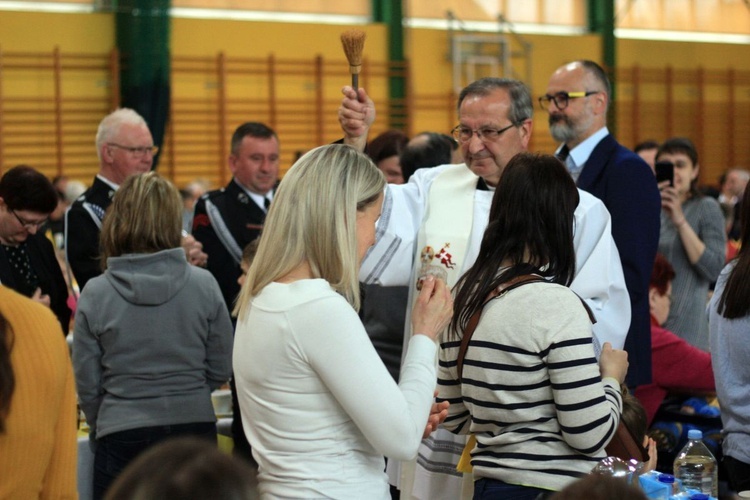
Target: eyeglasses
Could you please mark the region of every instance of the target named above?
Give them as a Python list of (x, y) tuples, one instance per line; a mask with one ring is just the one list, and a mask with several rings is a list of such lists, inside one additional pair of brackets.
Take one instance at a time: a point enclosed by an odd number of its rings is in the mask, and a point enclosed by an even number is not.
[(158, 146), (129, 147), (113, 143), (108, 143), (109, 146), (116, 147), (128, 151), (133, 157), (137, 158), (141, 158), (148, 153), (151, 153), (152, 156), (157, 154), (159, 150)]
[(502, 133), (517, 125), (512, 123), (504, 128), (498, 129), (487, 127), (483, 127), (477, 130), (472, 129), (458, 124), (452, 131), (452, 134), (455, 139), (461, 143), (469, 142), (475, 133), (476, 133), (479, 138), (482, 142), (493, 142), (497, 140)]
[(47, 222), (46, 218), (39, 222), (35, 222), (27, 221), (21, 218), (15, 211), (16, 210), (11, 209), (10, 211), (24, 228), (29, 231), (36, 229), (38, 229), (42, 226)]
[(559, 92), (553, 95), (546, 94), (538, 98), (540, 105), (543, 110), (547, 110), (550, 102), (554, 102), (554, 103), (558, 110), (564, 110), (569, 104), (570, 99), (581, 98), (600, 93), (603, 91), (579, 91), (577, 92)]

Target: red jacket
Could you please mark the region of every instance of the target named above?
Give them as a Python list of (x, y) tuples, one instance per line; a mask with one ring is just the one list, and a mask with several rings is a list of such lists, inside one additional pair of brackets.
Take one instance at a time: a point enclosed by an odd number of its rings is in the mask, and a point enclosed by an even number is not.
[(669, 391), (715, 391), (715, 384), (710, 354), (693, 346), (675, 334), (663, 328), (657, 324), (653, 316), (651, 316), (652, 372), (652, 383), (637, 387), (634, 393), (647, 411), (649, 426), (659, 407)]

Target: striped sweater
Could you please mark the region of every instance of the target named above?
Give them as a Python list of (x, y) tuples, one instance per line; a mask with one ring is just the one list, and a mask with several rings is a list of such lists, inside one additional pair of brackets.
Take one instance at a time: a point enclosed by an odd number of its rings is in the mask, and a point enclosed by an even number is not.
[(604, 448), (616, 431), (622, 404), (617, 381), (609, 378), (602, 380), (593, 349), (591, 323), (578, 297), (566, 287), (547, 283), (536, 283), (522, 286), (488, 303), (471, 340), (464, 362), (462, 382), (457, 381), (456, 361), (460, 343), (454, 336), (443, 340), (440, 347), (439, 386), (440, 399), (450, 400), (451, 405), (444, 426), (454, 433), (474, 433), (478, 444), (471, 453), (475, 478), (491, 478), (514, 484), (559, 491), (576, 478), (586, 474), (605, 456)]

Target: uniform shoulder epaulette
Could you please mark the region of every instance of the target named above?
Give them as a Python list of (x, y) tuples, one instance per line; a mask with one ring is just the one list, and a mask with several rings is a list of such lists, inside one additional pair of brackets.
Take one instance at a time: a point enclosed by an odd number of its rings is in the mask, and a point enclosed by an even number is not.
[(88, 192), (88, 190), (87, 190), (79, 196), (71, 205), (76, 204), (81, 205), (79, 204), (83, 204), (86, 200), (86, 195)]
[(218, 189), (210, 191), (202, 195), (200, 198), (204, 200), (213, 199), (220, 196), (224, 194), (225, 188), (223, 187)]

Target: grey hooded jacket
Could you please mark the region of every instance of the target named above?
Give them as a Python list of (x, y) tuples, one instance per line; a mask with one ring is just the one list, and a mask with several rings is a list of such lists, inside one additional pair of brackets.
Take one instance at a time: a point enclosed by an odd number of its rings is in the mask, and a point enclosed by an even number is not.
[(149, 254), (130, 254), (108, 259), (108, 267), (104, 274), (89, 281), (81, 294), (75, 319), (73, 357), (79, 401), (89, 424), (98, 437), (125, 430), (145, 427), (215, 421), (210, 392), (227, 381), (231, 374), (232, 328), (230, 318), (217, 283), (209, 272), (188, 264), (181, 247)]

